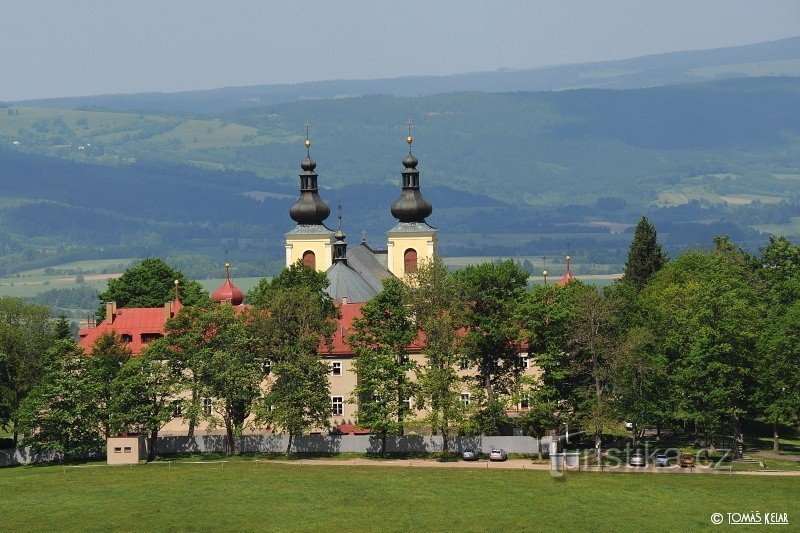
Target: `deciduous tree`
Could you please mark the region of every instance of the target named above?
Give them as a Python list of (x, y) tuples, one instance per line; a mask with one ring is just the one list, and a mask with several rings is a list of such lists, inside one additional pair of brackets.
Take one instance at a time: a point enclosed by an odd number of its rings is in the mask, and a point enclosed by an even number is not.
[(386, 434), (402, 434), (404, 417), (408, 414), (408, 402), (417, 390), (411, 374), (415, 367), (408, 354), (408, 347), (417, 336), (417, 330), (410, 318), (405, 304), (403, 283), (396, 279), (389, 279), (384, 282), (384, 289), (362, 307), (362, 316), (354, 321), (349, 341), (355, 353), (354, 367), (357, 377), (357, 383), (353, 395), (359, 406), (357, 417), (359, 425), (367, 427), (381, 436), (381, 454), (386, 453)]

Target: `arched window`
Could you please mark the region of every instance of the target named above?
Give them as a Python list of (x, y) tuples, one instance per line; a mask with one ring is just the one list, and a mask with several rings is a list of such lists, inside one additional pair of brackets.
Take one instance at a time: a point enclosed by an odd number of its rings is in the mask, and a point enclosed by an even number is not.
[(311, 268), (316, 268), (316, 262), (315, 255), (313, 251), (308, 250), (303, 253), (302, 260), (303, 264)]
[(416, 272), (418, 264), (417, 253), (415, 249), (410, 248), (405, 251), (404, 256), (404, 271), (406, 274)]

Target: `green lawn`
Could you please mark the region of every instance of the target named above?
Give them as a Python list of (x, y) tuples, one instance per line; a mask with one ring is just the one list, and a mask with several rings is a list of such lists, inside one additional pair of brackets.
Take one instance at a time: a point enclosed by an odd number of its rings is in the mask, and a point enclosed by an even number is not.
[(800, 478), (754, 477), (717, 475), (569, 474), (561, 481), (553, 480), (547, 472), (465, 469), (286, 465), (242, 461), (223, 464), (159, 464), (129, 467), (25, 467), (0, 470), (4, 530), (365, 530), (572, 530), (674, 530), (712, 529), (709, 516), (715, 512), (769, 511), (789, 513), (790, 528), (796, 529), (800, 519)]

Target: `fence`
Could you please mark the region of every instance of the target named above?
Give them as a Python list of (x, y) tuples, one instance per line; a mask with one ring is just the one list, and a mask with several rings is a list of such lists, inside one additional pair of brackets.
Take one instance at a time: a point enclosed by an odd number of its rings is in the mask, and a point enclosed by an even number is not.
[[(381, 437), (376, 435), (343, 435), (339, 436), (303, 435), (294, 437), (292, 441), (292, 452), (314, 454), (357, 453), (379, 453), (381, 448)], [(448, 450), (456, 452), (460, 452), (467, 448), (478, 449), (487, 454), (492, 448), (501, 448), (510, 453), (537, 454), (540, 443), (545, 454), (549, 448), (550, 437), (543, 438), (541, 443), (535, 438), (527, 436), (487, 436), (483, 437), (452, 437), (448, 439)], [(226, 445), (225, 437), (221, 435), (198, 435), (193, 437), (180, 436), (160, 437), (156, 446), (156, 452), (162, 455), (211, 452), (224, 453)], [(386, 436), (386, 453), (393, 454), (433, 453), (443, 451), (443, 440), (441, 436), (405, 435), (407, 436)], [(285, 453), (288, 443), (288, 435), (246, 435), (237, 439), (237, 451), (244, 453)]]
[[(339, 436), (304, 435), (293, 437), (291, 452), (323, 455), (339, 453), (379, 453), (381, 448), (381, 437), (374, 435), (343, 435)], [(448, 450), (458, 453), (468, 448), (477, 449), (486, 454), (493, 448), (501, 448), (510, 453), (536, 454), (541, 444), (543, 453), (547, 454), (551, 438), (546, 437), (540, 441), (530, 436), (481, 436), (475, 437), (449, 437)], [(192, 437), (184, 436), (172, 436), (160, 437), (156, 445), (156, 453), (160, 455), (172, 455), (194, 453), (225, 453), (226, 437), (222, 435), (197, 435)], [(434, 453), (443, 451), (443, 440), (441, 436), (406, 435), (402, 436), (386, 436), (386, 453), (394, 454)], [(236, 439), (237, 452), (246, 453), (284, 453), (288, 444), (288, 435), (245, 435)], [(9, 450), (0, 450), (0, 467), (61, 461), (61, 454), (57, 452), (37, 451), (23, 447)], [(104, 449), (98, 453), (82, 455), (84, 459), (103, 459)]]

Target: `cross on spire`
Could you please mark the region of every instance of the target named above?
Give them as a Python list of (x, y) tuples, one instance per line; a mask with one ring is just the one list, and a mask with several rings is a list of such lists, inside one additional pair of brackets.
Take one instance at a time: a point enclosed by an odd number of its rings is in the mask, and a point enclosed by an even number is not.
[(406, 140), (409, 146), (409, 155), (411, 152), (411, 146), (413, 143), (413, 139), (414, 141), (412, 134), (413, 123), (411, 119), (410, 117), (407, 123), (408, 129), (408, 135)]
[(338, 217), (337, 215), (338, 221), (338, 228), (340, 232), (342, 229), (342, 205), (340, 202), (338, 205)]
[(307, 155), (310, 159), (310, 150), (311, 142), (309, 134), (310, 125), (307, 121), (306, 124), (306, 138), (305, 143), (304, 143), (307, 149)]

